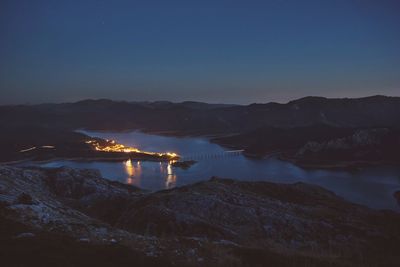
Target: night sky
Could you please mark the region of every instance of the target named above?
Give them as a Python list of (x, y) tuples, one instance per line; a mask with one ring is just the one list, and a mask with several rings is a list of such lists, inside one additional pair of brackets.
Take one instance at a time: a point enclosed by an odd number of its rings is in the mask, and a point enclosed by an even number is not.
[(400, 95), (400, 0), (322, 0), (310, 1), (290, 0), (238, 1), (233, 0), (221, 1), (166, 1), (83, 1), (0, 0), (0, 104), (59, 102), (67, 102), (90, 98), (106, 98), (131, 101), (154, 100), (184, 101), (191, 100), (210, 102), (237, 103), (265, 102), (274, 101), (282, 102), (309, 95), (333, 97), (354, 97), (378, 94)]

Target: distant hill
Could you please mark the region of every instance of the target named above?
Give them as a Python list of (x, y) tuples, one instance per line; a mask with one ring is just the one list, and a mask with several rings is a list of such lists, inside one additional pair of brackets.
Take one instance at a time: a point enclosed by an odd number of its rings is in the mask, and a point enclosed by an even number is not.
[(126, 102), (106, 100), (86, 100), (74, 103), (33, 105), (0, 106), (0, 121), (2, 125), (24, 124), (29, 123), (71, 128), (86, 128), (100, 130), (126, 130), (139, 129), (147, 131), (174, 131), (180, 134), (207, 134), (236, 133), (254, 130), (263, 127), (276, 127), (280, 128), (297, 127), (319, 124), (324, 124), (339, 127), (396, 127), (400, 125), (400, 97), (372, 96), (363, 98), (354, 98), (332, 99), (320, 97), (307, 97), (282, 104), (275, 103), (243, 105), (221, 105), (192, 102), (173, 103), (169, 102)]
[[(291, 101), (285, 104), (274, 103), (243, 105), (210, 104), (198, 102), (190, 102), (174, 103), (165, 101), (149, 102), (137, 102), (115, 101), (105, 99), (95, 100), (85, 100), (74, 103), (30, 105), (0, 106), (0, 125), (8, 130), (3, 132), (4, 147), (12, 147), (16, 144), (33, 139), (29, 136), (31, 131), (26, 130), (22, 133), (18, 129), (41, 128), (51, 131), (64, 132), (63, 136), (70, 136), (66, 133), (78, 129), (115, 131), (138, 130), (175, 135), (205, 135), (218, 137), (213, 141), (229, 146), (245, 149), (248, 154), (263, 155), (278, 151), (290, 152), (309, 158), (330, 158), (331, 149), (319, 149), (319, 152), (296, 153), (309, 142), (319, 142), (322, 147), (324, 143), (341, 138), (348, 140), (359, 130), (376, 128), (389, 129), (395, 151), (398, 145), (397, 138), (400, 126), (400, 97), (371, 96), (362, 98), (352, 98), (332, 99), (320, 97), (307, 97)], [(335, 155), (350, 155), (371, 155), (370, 147), (362, 146), (353, 151), (335, 151)], [(384, 154), (381, 158), (390, 158), (395, 154), (386, 141), (385, 148), (376, 147), (372, 148), (382, 154), (390, 150), (390, 157)]]

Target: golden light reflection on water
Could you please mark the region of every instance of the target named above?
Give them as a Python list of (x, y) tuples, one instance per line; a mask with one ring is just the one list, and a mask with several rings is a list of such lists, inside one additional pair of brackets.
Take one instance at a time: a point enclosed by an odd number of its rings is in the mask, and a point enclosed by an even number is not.
[(136, 186), (140, 187), (142, 170), (140, 161), (138, 161), (135, 165), (130, 159), (124, 162), (124, 164), (126, 173), (128, 176), (126, 180), (127, 184), (135, 185)]
[(175, 187), (177, 179), (177, 175), (175, 173), (173, 168), (171, 164), (173, 162), (169, 161), (171, 162), (165, 163), (160, 162), (160, 172), (164, 177), (165, 175), (165, 188), (168, 189)]
[(127, 173), (129, 176), (133, 176), (135, 172), (134, 168), (132, 164), (132, 162), (129, 158), (129, 160), (125, 161), (125, 169)]
[[(127, 175), (126, 182), (128, 184), (134, 185), (139, 187), (141, 186), (142, 174), (142, 168), (141, 163), (140, 161), (136, 162), (132, 162), (132, 160), (128, 160), (124, 162), (125, 171)], [(159, 171), (162, 177), (164, 177), (165, 183), (165, 188), (167, 189), (172, 188), (176, 186), (177, 178), (177, 176), (172, 165), (173, 161), (171, 161), (167, 163), (165, 162), (159, 162), (160, 167)], [(154, 169), (152, 169), (156, 172), (158, 171)]]
[(177, 178), (176, 174), (173, 171), (173, 169), (170, 161), (167, 166), (167, 175), (166, 179), (165, 186), (167, 189), (175, 187)]

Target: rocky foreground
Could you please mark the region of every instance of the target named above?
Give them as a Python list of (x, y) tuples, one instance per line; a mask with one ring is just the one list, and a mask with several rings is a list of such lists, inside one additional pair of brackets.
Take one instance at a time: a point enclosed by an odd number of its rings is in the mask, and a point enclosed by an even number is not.
[(377, 211), (345, 201), (331, 192), (317, 186), (302, 183), (290, 184), (279, 184), (264, 182), (245, 182), (216, 178), (203, 182), (170, 190), (155, 192), (146, 192), (134, 187), (103, 179), (98, 172), (93, 170), (55, 169), (26, 169), (2, 166), (0, 170), (0, 237), (1, 241), (0, 256), (6, 266), (222, 266), (398, 266), (400, 262), (400, 214), (390, 211)]

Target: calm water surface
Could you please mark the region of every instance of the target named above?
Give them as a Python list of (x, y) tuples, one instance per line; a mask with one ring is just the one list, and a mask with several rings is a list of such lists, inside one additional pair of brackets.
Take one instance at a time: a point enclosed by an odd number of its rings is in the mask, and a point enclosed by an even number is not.
[[(99, 170), (105, 178), (135, 185), (144, 189), (155, 190), (170, 188), (209, 179), (212, 176), (231, 178), (246, 181), (268, 181), (285, 183), (304, 182), (320, 185), (353, 202), (363, 204), (373, 208), (387, 208), (400, 211), (399, 207), (393, 197), (393, 193), (400, 189), (400, 167), (372, 167), (356, 172), (321, 170), (305, 170), (290, 163), (274, 159), (264, 159), (260, 160), (250, 159), (241, 155), (237, 156), (202, 159), (197, 163), (187, 170), (173, 167), (165, 162), (136, 161), (128, 162), (95, 162), (55, 161), (39, 165), (46, 167), (52, 167), (67, 166), (75, 168), (94, 168)], [(87, 135), (109, 139), (113, 139), (125, 145), (134, 146), (146, 151), (161, 152), (176, 152), (183, 156), (222, 153), (225, 149), (202, 138), (186, 138), (169, 137), (146, 134), (138, 132), (118, 133), (84, 131)]]

